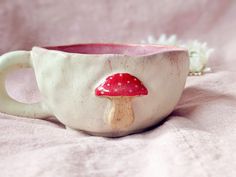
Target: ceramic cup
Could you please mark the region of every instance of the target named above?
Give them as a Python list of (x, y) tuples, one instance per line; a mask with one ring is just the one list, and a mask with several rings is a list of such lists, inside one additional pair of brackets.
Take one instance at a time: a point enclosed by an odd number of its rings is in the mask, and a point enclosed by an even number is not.
[[(0, 58), (0, 111), (9, 114), (19, 116), (35, 118), (44, 118), (50, 116), (54, 116), (69, 129), (81, 130), (93, 135), (112, 137), (122, 136), (141, 131), (157, 123), (172, 112), (180, 97), (183, 91), (189, 69), (189, 60), (187, 51), (184, 49), (170, 46), (150, 45), (118, 44), (80, 44), (76, 45), (49, 47), (33, 47), (31, 51), (15, 51), (4, 54)], [(41, 102), (33, 104), (24, 104), (13, 99), (8, 95), (4, 85), (5, 81), (6, 75), (14, 70), (27, 67), (32, 67), (35, 73), (39, 90), (42, 96)]]

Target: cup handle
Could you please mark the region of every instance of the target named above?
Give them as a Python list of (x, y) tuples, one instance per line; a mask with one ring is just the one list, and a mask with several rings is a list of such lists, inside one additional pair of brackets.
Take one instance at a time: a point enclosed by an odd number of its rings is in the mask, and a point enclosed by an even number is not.
[(28, 51), (13, 51), (15, 52), (10, 52), (0, 56), (0, 112), (1, 112), (17, 116), (36, 118), (44, 118), (50, 116), (50, 115), (44, 108), (43, 110), (43, 106), (41, 102), (32, 104), (27, 104), (19, 102), (11, 98), (8, 94), (6, 90), (5, 85), (6, 75), (11, 72), (18, 69), (23, 68), (27, 68), (31, 67), (30, 52)]

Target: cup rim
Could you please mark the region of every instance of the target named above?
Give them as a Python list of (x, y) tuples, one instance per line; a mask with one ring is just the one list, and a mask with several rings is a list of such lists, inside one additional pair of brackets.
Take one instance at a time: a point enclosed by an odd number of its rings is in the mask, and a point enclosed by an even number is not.
[[(45, 49), (54, 51), (63, 52), (74, 54), (91, 55), (120, 55), (125, 56), (123, 55), (130, 56), (146, 56), (153, 55), (158, 53), (176, 51), (181, 51), (186, 52), (187, 50), (186, 48), (169, 45), (151, 44), (144, 44), (124, 43), (78, 43), (78, 44), (58, 45), (52, 46), (38, 47)], [(112, 50), (118, 49), (121, 51), (117, 52), (108, 52), (109, 50), (106, 52), (102, 52), (98, 49), (102, 49), (103, 47)], [(131, 53), (134, 51), (139, 49), (144, 50), (144, 52), (138, 53)], [(96, 49), (97, 47), (99, 52), (90, 52), (88, 51), (93, 49), (91, 48)], [(126, 51), (121, 49), (130, 49), (130, 53), (127, 53), (123, 52)], [(83, 49), (82, 51), (80, 50)]]

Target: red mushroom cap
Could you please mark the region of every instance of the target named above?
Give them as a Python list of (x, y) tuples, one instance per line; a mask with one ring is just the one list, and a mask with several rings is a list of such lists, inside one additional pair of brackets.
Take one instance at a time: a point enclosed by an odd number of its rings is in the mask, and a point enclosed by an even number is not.
[(127, 73), (117, 73), (106, 78), (105, 82), (104, 82), (96, 88), (95, 93), (98, 96), (137, 96), (146, 95), (148, 94), (148, 90), (146, 88), (138, 78)]

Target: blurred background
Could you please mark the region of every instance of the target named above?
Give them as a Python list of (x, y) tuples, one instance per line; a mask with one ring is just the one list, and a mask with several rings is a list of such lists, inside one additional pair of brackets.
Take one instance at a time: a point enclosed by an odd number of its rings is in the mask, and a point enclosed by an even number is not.
[(20, 49), (29, 49), (34, 45), (52, 45), (91, 42), (120, 42), (137, 43), (151, 34), (158, 37), (161, 33), (172, 34), (176, 34), (183, 39), (188, 38), (195, 38), (201, 40), (207, 41), (212, 45), (219, 41), (224, 42), (228, 36), (233, 35), (236, 27), (234, 20), (236, 17), (236, 5), (235, 1), (225, 0), (217, 0), (213, 1), (207, 0), (166, 0), (162, 1), (152, 0), (121, 0), (117, 1), (107, 0), (75, 0), (16, 0), (12, 1), (6, 0), (0, 0), (0, 33), (1, 37), (0, 50), (1, 53), (11, 50)]

